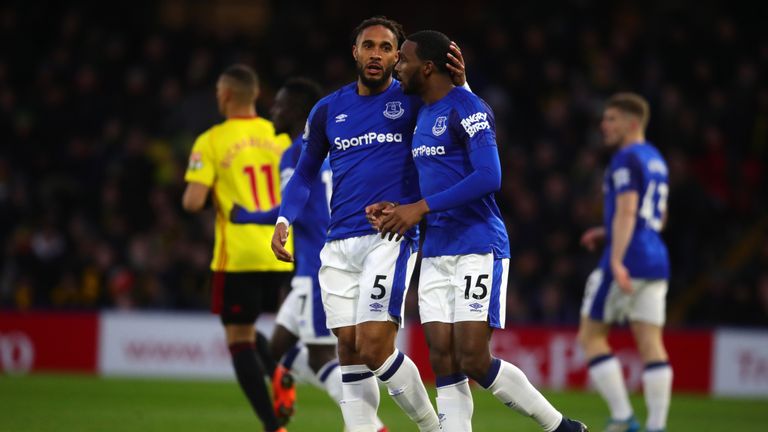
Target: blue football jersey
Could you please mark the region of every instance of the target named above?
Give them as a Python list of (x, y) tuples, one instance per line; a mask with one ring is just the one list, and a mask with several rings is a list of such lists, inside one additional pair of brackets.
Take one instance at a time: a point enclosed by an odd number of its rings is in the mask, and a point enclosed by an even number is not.
[[(301, 212), (293, 223), (293, 237), (295, 253), (295, 275), (316, 277), (321, 265), (319, 254), (324, 245), (326, 233), (329, 222), (329, 205), (331, 197), (332, 173), (329, 162), (327, 160), (322, 163), (321, 169), (311, 187), (309, 198)], [(285, 185), (293, 174), (299, 159), (304, 141), (299, 137), (293, 141), (292, 145), (283, 153), (280, 163), (281, 184)]]
[(604, 178), (605, 201), (604, 206), (604, 222), (606, 233), (606, 247), (599, 265), (605, 270), (610, 270), (611, 239), (612, 235), (612, 223), (616, 209), (616, 198), (619, 194), (629, 191), (636, 191), (639, 201), (635, 228), (624, 258), (624, 264), (633, 278), (656, 279), (669, 277), (669, 263), (668, 252), (660, 234), (666, 209), (669, 189), (668, 184), (668, 170), (664, 159), (658, 150), (649, 143), (636, 143), (619, 150), (612, 158)]
[[(440, 100), (424, 107), (419, 112), (412, 145), (412, 156), (418, 171), (421, 195), (428, 198), (432, 195), (445, 191), (470, 175), (474, 170), (470, 160), (470, 154), (480, 148), (492, 146), (496, 153), (495, 120), (491, 109), (482, 99), (463, 88), (456, 87)], [(489, 193), (464, 205), (441, 211), (431, 212), (427, 215), (427, 229), (423, 246), (423, 257), (493, 253), (495, 258), (510, 258), (508, 236), (493, 194)]]
[[(417, 174), (410, 153), (411, 141), (417, 113), (422, 104), (420, 98), (403, 94), (399, 81), (394, 80), (387, 90), (376, 95), (362, 96), (358, 94), (356, 82), (345, 86), (320, 100), (310, 113), (304, 135), (305, 154), (316, 161), (328, 154), (333, 175), (333, 195), (331, 201), (331, 216), (327, 234), (327, 240), (341, 239), (377, 233), (366, 219), (364, 208), (369, 205), (381, 201), (394, 201), (402, 203), (412, 203), (419, 199)], [(288, 208), (293, 197), (289, 195), (286, 199)], [(408, 235), (415, 238), (416, 230), (412, 230)]]

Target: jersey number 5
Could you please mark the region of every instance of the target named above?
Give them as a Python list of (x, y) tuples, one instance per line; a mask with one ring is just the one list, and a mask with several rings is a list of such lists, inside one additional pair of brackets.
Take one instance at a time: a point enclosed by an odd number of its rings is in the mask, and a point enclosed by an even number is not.
[[(266, 187), (268, 191), (270, 202), (270, 206), (267, 208), (272, 208), (276, 206), (277, 202), (274, 187), (274, 183), (272, 166), (269, 164), (264, 164), (259, 167), (259, 170), (263, 175), (266, 181)], [(258, 187), (257, 172), (253, 166), (246, 166), (243, 170), (246, 175), (248, 176), (255, 207), (258, 210), (262, 209), (259, 198)]]

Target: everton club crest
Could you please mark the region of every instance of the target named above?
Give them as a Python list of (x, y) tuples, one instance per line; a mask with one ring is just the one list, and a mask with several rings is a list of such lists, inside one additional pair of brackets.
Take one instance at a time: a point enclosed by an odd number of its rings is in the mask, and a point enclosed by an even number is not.
[(401, 101), (391, 101), (386, 103), (385, 109), (383, 112), (384, 116), (390, 119), (396, 119), (400, 117), (404, 114), (404, 110), (401, 105)]
[(438, 118), (437, 116), (435, 123), (432, 128), (432, 132), (434, 136), (439, 136), (443, 134), (447, 128), (446, 123), (447, 117), (445, 116), (439, 116)]

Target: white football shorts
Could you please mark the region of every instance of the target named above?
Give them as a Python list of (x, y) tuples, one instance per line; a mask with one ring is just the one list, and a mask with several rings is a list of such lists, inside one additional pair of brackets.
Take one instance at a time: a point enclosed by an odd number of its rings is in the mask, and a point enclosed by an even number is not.
[(378, 234), (328, 241), (319, 255), (322, 263), (319, 276), (328, 329), (355, 325), (363, 322), (376, 321), (391, 321), (403, 325), (403, 310), (405, 294), (413, 271), (416, 257), (413, 241), (405, 237), (398, 241), (382, 239)]
[(448, 256), (422, 258), (419, 282), (419, 312), (422, 323), (435, 322), (454, 323), (464, 321), (487, 321), (493, 328), (504, 328), (506, 311), (506, 293), (509, 265), (509, 259), (495, 259), (492, 253)]
[(336, 338), (326, 326), (326, 317), (322, 302), (321, 291), (317, 277), (301, 276), (294, 276), (291, 282), (292, 288), (279, 309), (276, 319), (276, 323), (284, 327), (298, 338), (306, 345), (312, 345), (316, 344), (329, 345), (336, 343)]
[(591, 273), (587, 280), (581, 310), (581, 315), (597, 321), (608, 323), (620, 323), (627, 320), (644, 322), (661, 326), (665, 324), (666, 295), (668, 288), (668, 281), (664, 279), (631, 279), (635, 291), (629, 295), (623, 293), (612, 277), (607, 277), (603, 269), (598, 268)]

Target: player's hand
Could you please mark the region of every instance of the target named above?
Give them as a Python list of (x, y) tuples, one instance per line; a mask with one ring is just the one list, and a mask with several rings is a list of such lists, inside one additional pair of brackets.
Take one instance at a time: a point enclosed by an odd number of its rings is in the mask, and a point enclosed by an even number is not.
[(396, 207), (397, 203), (386, 201), (379, 202), (370, 205), (365, 208), (366, 217), (369, 222), (374, 229), (379, 230), (379, 225), (384, 209), (389, 208)]
[(248, 210), (239, 205), (235, 203), (230, 211), (229, 216), (230, 222), (235, 224), (239, 224), (246, 223), (243, 219), (248, 212)]
[(272, 237), (271, 246), (273, 253), (278, 260), (286, 262), (293, 262), (293, 255), (284, 248), (287, 241), (289, 233), (288, 228), (284, 223), (277, 223)]
[(614, 279), (623, 293), (628, 295), (633, 293), (634, 291), (632, 284), (630, 275), (626, 267), (620, 262), (611, 261), (611, 268), (613, 275)]
[(604, 227), (595, 227), (587, 230), (582, 236), (580, 240), (580, 244), (588, 250), (593, 252), (602, 244), (605, 239), (605, 231)]
[(397, 235), (396, 240), (400, 240), (407, 231), (418, 223), (429, 210), (425, 200), (423, 199), (415, 203), (404, 205), (400, 205), (382, 210), (383, 215), (379, 224), (379, 229), (383, 240), (388, 233), (390, 241)]
[(450, 47), (450, 51), (447, 55), (449, 61), (446, 64), (452, 78), (453, 84), (457, 86), (463, 86), (466, 82), (466, 73), (464, 60), (461, 51), (455, 42), (451, 41)]

